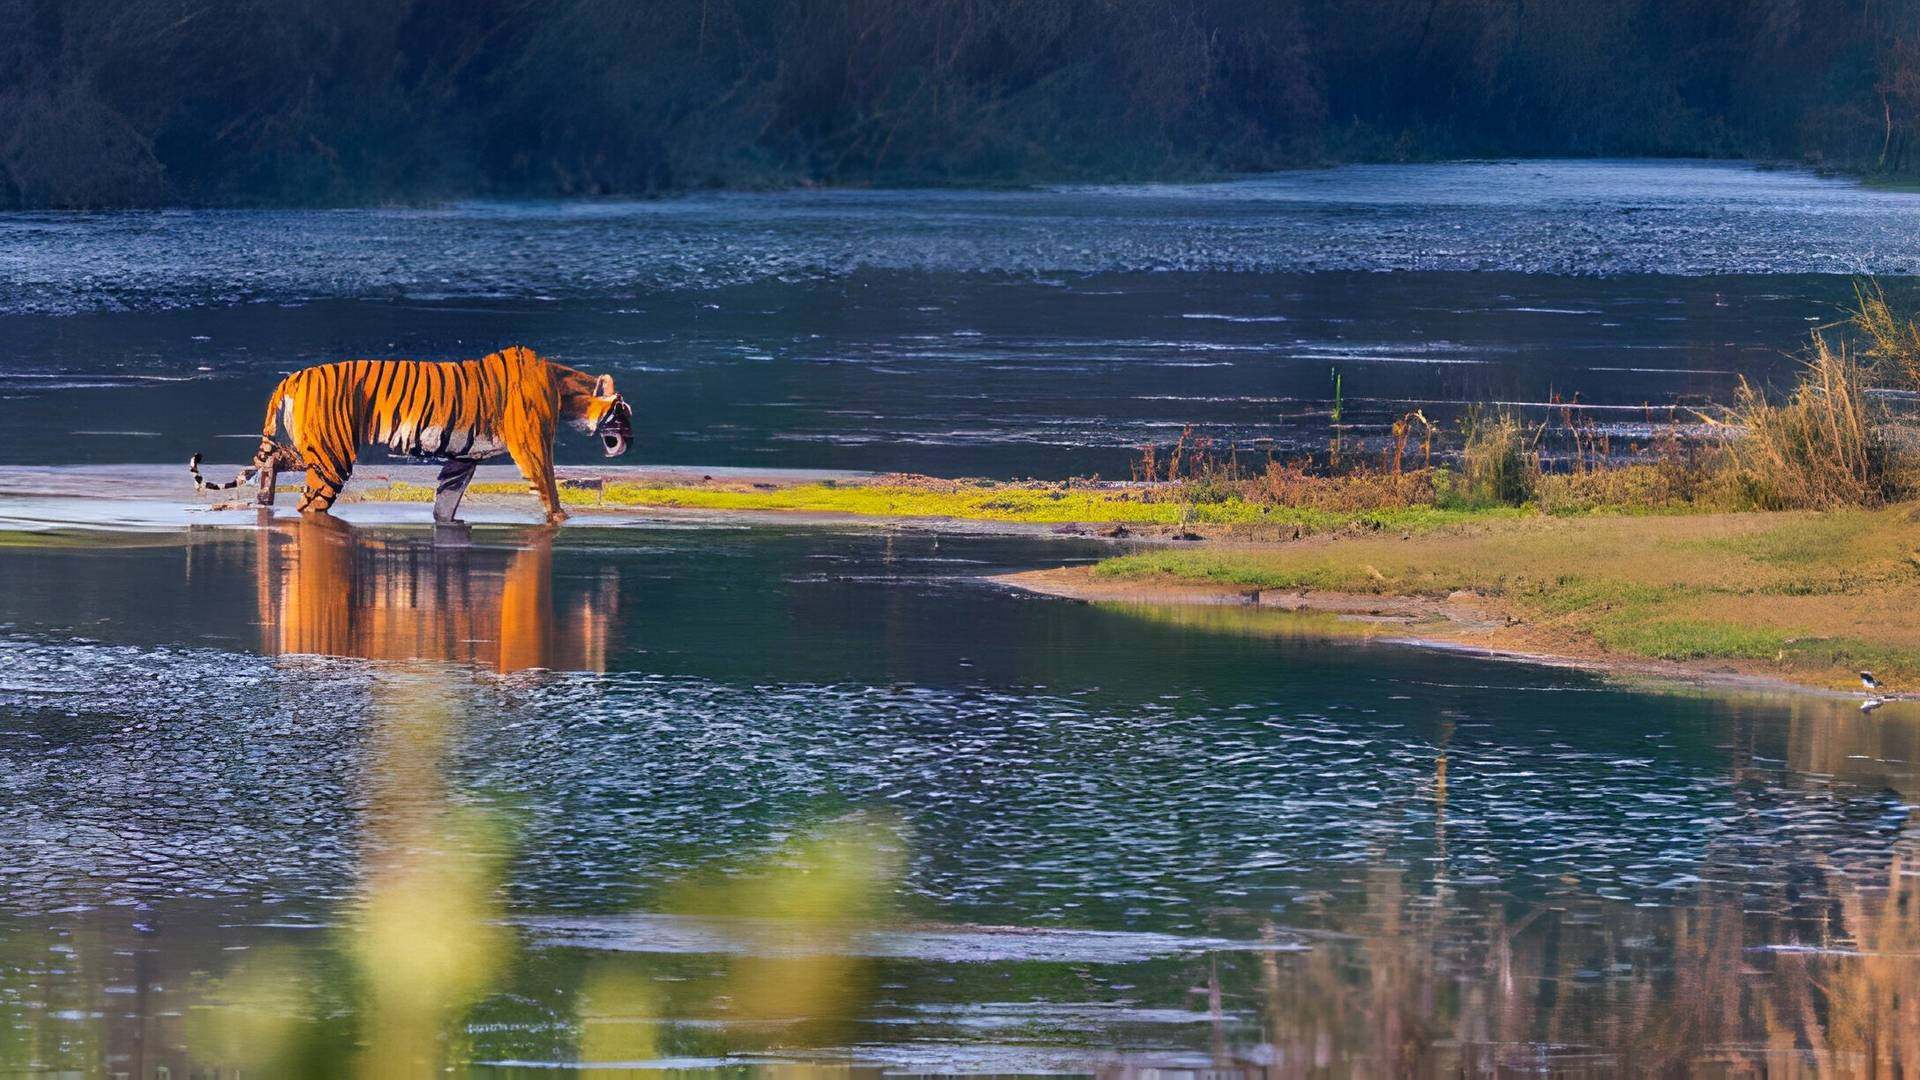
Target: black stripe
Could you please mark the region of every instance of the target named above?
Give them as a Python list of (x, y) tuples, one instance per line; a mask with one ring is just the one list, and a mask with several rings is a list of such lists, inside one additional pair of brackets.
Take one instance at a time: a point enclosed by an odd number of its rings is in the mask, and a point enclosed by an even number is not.
[(463, 368), (455, 365), (449, 373), (452, 383), (451, 391), (452, 395), (436, 454), (445, 455), (450, 446), (452, 437), (460, 419), (461, 411), (461, 386), (465, 372)]
[[(394, 365), (389, 362), (380, 362), (368, 399), (369, 418), (377, 420), (377, 415), (371, 411), (377, 408), (382, 397), (395, 376)], [(370, 430), (365, 434), (369, 440), (383, 439), (386, 433)]]
[(431, 422), (439, 411), (446, 394), (444, 365), (440, 363), (426, 364), (426, 375), (429, 385), (424, 402), (418, 413), (413, 434), (414, 450), (423, 452), (427, 449), (420, 441), (423, 435), (422, 428)]
[(419, 376), (416, 363), (404, 361), (394, 361), (399, 368), (394, 385), (395, 390), (393, 408), (385, 423), (381, 441), (390, 443), (400, 417), (405, 410)]

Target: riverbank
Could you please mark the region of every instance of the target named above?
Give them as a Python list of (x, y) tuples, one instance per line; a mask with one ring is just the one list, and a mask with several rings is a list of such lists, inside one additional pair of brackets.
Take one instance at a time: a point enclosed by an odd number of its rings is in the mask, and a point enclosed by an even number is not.
[[(1320, 511), (1245, 502), (1182, 503), (1172, 485), (969, 481), (834, 471), (612, 467), (561, 469), (564, 500), (580, 525), (662, 520), (717, 524), (807, 524), (1105, 538), (1126, 543), (1097, 565), (1037, 570), (995, 579), (1028, 591), (1092, 601), (1150, 605), (1161, 618), (1180, 608), (1198, 618), (1242, 620), (1249, 630), (1408, 639), (1525, 658), (1690, 679), (1767, 681), (1832, 690), (1854, 689), (1859, 668), (1877, 670), (1896, 691), (1920, 682), (1920, 549), (1915, 542), (1920, 503), (1875, 510), (1640, 514), (1610, 513), (1548, 514), (1535, 509)], [(62, 520), (81, 525), (172, 494), (181, 521), (250, 521), (248, 491), (192, 495), (174, 467), (0, 468), (0, 494), (15, 503), (60, 499)], [(402, 465), (364, 468), (343, 500), (342, 516), (425, 525), (433, 468)], [(511, 467), (487, 466), (462, 513), (482, 523), (532, 521), (535, 503)]]
[(1325, 633), (1394, 636), (1533, 659), (1687, 678), (1775, 681), (1830, 690), (1858, 689), (1856, 670), (1873, 669), (1896, 691), (1920, 681), (1920, 553), (1913, 544), (1920, 507), (1910, 504), (1873, 511), (1496, 519), (1419, 534), (1331, 534), (1278, 544), (1222, 544), (1121, 555), (1091, 566), (1009, 575), (1002, 583), (1052, 595), (1126, 603), (1235, 605), (1322, 613)]

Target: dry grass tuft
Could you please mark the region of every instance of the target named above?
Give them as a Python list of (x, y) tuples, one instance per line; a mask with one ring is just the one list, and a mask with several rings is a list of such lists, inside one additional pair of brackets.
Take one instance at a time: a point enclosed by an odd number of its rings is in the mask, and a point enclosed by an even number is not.
[(1434, 469), (1422, 469), (1405, 472), (1389, 472), (1361, 466), (1333, 476), (1315, 472), (1305, 463), (1272, 461), (1265, 470), (1245, 485), (1249, 500), (1264, 504), (1302, 507), (1333, 512), (1351, 512), (1382, 509), (1398, 509), (1434, 503)]
[(1744, 378), (1731, 417), (1745, 432), (1729, 445), (1729, 479), (1747, 502), (1760, 509), (1821, 509), (1882, 505), (1891, 493), (1892, 479), (1889, 458), (1866, 395), (1867, 372), (1848, 350), (1816, 334), (1795, 390), (1785, 403), (1775, 405)]

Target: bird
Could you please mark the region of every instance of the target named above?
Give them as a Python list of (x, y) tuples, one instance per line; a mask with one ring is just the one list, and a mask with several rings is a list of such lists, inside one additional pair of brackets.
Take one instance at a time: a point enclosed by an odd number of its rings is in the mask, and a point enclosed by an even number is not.
[(1877, 698), (1871, 698), (1862, 702), (1859, 708), (1863, 714), (1868, 714), (1882, 706), (1884, 701)]
[(1872, 672), (1863, 670), (1859, 672), (1859, 676), (1864, 687), (1870, 691), (1877, 691), (1881, 689), (1881, 685)]

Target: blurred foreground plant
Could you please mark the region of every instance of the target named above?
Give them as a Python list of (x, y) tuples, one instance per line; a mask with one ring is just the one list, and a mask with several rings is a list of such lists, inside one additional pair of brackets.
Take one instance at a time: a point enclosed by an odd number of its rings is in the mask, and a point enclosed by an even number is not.
[(443, 766), (460, 725), (447, 705), (448, 689), (430, 671), (389, 675), (378, 684), (375, 727), (370, 742), (362, 844), (365, 850), (361, 900), (347, 914), (331, 949), (320, 955), (278, 949), (253, 958), (219, 981), (209, 1006), (196, 1010), (194, 1044), (220, 1063), (235, 1063), (273, 1075), (397, 1077), (432, 1074), (466, 1058), (464, 1017), (497, 983), (516, 949), (497, 900), (509, 837), (496, 815), (457, 803), (449, 791)]
[(632, 1062), (662, 1055), (655, 1020), (669, 1011), (701, 1013), (724, 1028), (729, 1050), (818, 1045), (832, 1041), (861, 1010), (871, 993), (871, 963), (858, 939), (887, 922), (903, 856), (897, 829), (886, 821), (856, 815), (831, 822), (812, 834), (791, 840), (745, 872), (707, 875), (669, 889), (663, 907), (696, 923), (729, 944), (722, 972), (683, 990), (679, 1001), (668, 1004), (648, 976), (651, 959), (613, 953), (594, 962), (579, 999), (580, 1060), (589, 1063)]
[[(469, 1031), (475, 1009), (511, 984), (518, 943), (498, 899), (512, 837), (500, 814), (465, 805), (448, 784), (444, 767), (459, 729), (444, 686), (428, 675), (406, 674), (383, 681), (367, 773), (362, 893), (325, 949), (268, 949), (215, 982), (194, 1015), (188, 1040), (201, 1060), (272, 1076), (410, 1077), (441, 1073), (472, 1061)], [(809, 1046), (836, 1035), (865, 1002), (870, 979), (856, 939), (885, 917), (902, 862), (898, 832), (887, 822), (851, 816), (829, 823), (734, 872), (709, 874), (664, 889), (664, 910), (703, 927), (728, 944), (720, 973), (679, 986), (670, 998), (660, 987), (681, 981), (658, 970), (657, 957), (616, 953), (598, 957), (578, 972), (574, 999), (581, 1061), (612, 1063), (660, 1058), (664, 1022), (702, 1014), (724, 1033), (711, 1049), (721, 1054), (768, 1045)]]

